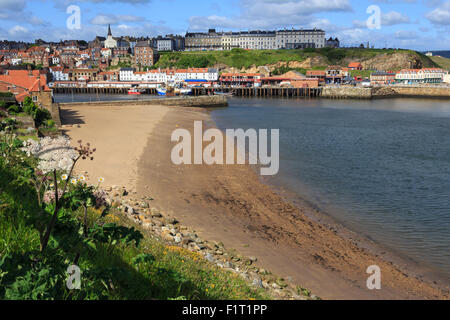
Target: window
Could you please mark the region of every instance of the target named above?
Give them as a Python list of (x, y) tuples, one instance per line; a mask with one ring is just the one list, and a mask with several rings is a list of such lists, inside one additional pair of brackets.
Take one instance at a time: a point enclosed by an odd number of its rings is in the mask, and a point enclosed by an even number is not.
[(37, 96), (33, 96), (32, 99), (33, 102), (37, 102)]

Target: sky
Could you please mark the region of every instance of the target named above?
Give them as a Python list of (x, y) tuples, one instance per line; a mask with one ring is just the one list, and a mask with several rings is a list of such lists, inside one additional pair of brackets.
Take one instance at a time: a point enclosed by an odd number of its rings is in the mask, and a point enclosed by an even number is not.
[[(70, 39), (92, 40), (97, 36), (106, 36), (109, 23), (114, 36), (151, 36), (171, 34), (184, 34), (188, 31), (206, 31), (210, 28), (215, 28), (219, 31), (260, 30), (270, 30), (288, 28), (319, 28), (325, 30), (327, 37), (339, 37), (342, 46), (353, 46), (368, 42), (377, 48), (390, 47), (420, 50), (450, 50), (450, 0), (207, 0), (29, 0), (0, 0), (0, 40), (12, 40), (33, 42), (39, 38), (49, 41), (72, 40)], [(80, 24), (76, 24), (74, 17), (79, 18)], [(73, 9), (79, 7), (79, 16)]]

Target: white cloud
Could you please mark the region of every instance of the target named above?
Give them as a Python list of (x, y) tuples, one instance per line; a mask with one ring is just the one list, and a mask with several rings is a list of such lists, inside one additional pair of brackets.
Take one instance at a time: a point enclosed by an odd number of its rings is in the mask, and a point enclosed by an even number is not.
[(240, 29), (275, 28), (291, 26), (307, 26), (317, 19), (313, 14), (324, 12), (346, 12), (353, 11), (348, 0), (239, 0), (240, 15), (233, 17), (227, 17), (215, 15), (205, 16), (192, 16), (189, 20), (189, 30), (204, 30), (213, 27), (231, 29), (238, 28)]
[(98, 25), (117, 24), (123, 22), (138, 22), (145, 21), (145, 18), (140, 16), (130, 15), (104, 15), (100, 14), (93, 18), (90, 22), (91, 24)]
[(28, 29), (22, 26), (17, 25), (13, 27), (7, 32), (12, 36), (17, 36), (23, 34), (28, 33)]
[(428, 13), (425, 16), (431, 23), (439, 25), (450, 25), (450, 1), (447, 1), (439, 7)]
[(408, 31), (400, 30), (395, 32), (395, 38), (400, 39), (413, 39), (417, 38), (417, 33), (414, 31)]
[(409, 23), (410, 21), (409, 17), (405, 15), (395, 11), (391, 11), (389, 12), (381, 15), (381, 21), (382, 25), (386, 26), (390, 26), (398, 24)]

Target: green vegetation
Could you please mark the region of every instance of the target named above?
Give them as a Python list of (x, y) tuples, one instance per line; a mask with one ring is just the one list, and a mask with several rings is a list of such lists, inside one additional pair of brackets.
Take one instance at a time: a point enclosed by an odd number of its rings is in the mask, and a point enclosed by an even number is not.
[(349, 73), (350, 76), (353, 77), (360, 76), (364, 79), (365, 78), (369, 78), (373, 71), (369, 70), (350, 70)]
[(381, 54), (393, 54), (397, 52), (415, 52), (407, 50), (379, 49), (355, 49), (333, 48), (324, 48), (320, 49), (274, 50), (252, 50), (234, 49), (230, 51), (187, 52), (167, 53), (161, 53), (160, 59), (155, 66), (163, 68), (172, 67), (182, 68), (191, 67), (211, 67), (219, 64), (237, 68), (248, 68), (254, 65), (259, 66), (274, 64), (281, 62), (299, 61), (300, 62), (304, 61), (308, 58), (317, 57), (323, 57), (327, 60), (328, 64), (340, 64), (343, 60), (360, 59), (369, 59)]
[(33, 117), (34, 121), (35, 121), (36, 127), (46, 126), (52, 118), (50, 113), (47, 109), (39, 107), (32, 101), (31, 97), (26, 97), (23, 103), (23, 107), (16, 105), (12, 105), (8, 107), (8, 113), (15, 115), (19, 115), (23, 113)]
[[(73, 168), (79, 160), (92, 158), (95, 151), (88, 144), (79, 146), (76, 150), (66, 148), (69, 142), (63, 138), (48, 140), (39, 144), (30, 144), (22, 151), (23, 142), (12, 135), (0, 134), (0, 299), (65, 299), (70, 300), (125, 299), (256, 299), (267, 298), (259, 291), (250, 287), (244, 280), (207, 262), (199, 254), (177, 247), (170, 247), (150, 237), (145, 237), (143, 233), (106, 201), (105, 194), (98, 186), (87, 185), (82, 177), (73, 177)], [(73, 264), (81, 269), (81, 284), (68, 276), (74, 273)], [(68, 164), (60, 161), (60, 157), (68, 157), (74, 161)], [(80, 290), (68, 290), (67, 282), (73, 285)], [(40, 154), (46, 154), (45, 160), (37, 158)], [(68, 152), (61, 155), (61, 149)]]
[(432, 61), (440, 67), (447, 70), (450, 70), (450, 59), (444, 57), (434, 56), (432, 57), (430, 57)]

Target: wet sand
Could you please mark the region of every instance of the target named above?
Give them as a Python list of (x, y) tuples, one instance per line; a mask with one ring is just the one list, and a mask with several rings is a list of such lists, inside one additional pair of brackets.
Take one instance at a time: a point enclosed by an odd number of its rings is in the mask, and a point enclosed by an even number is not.
[[(252, 168), (245, 165), (211, 166), (203, 165), (175, 166), (169, 157), (174, 144), (170, 140), (173, 129), (184, 128), (192, 132), (194, 120), (204, 120), (204, 126), (215, 127), (207, 111), (199, 109), (167, 107), (132, 108), (128, 106), (115, 108), (101, 107), (97, 110), (74, 108), (62, 112), (65, 123), (72, 123), (79, 118), (84, 122), (80, 127), (67, 128), (67, 132), (75, 141), (80, 138), (93, 144), (99, 150), (96, 159), (102, 162), (81, 168), (96, 176), (102, 175), (114, 185), (136, 187), (139, 194), (153, 197), (152, 205), (177, 218), (180, 223), (196, 230), (203, 239), (223, 242), (226, 247), (234, 248), (243, 254), (258, 258), (257, 265), (273, 272), (295, 284), (309, 289), (315, 294), (325, 299), (449, 299), (448, 287), (439, 282), (429, 282), (400, 259), (381, 253), (383, 249), (344, 228), (323, 219), (319, 212), (305, 203), (292, 203), (286, 196), (264, 184)], [(379, 265), (382, 273), (382, 290), (368, 290), (366, 286), (366, 268), (372, 265)]]

